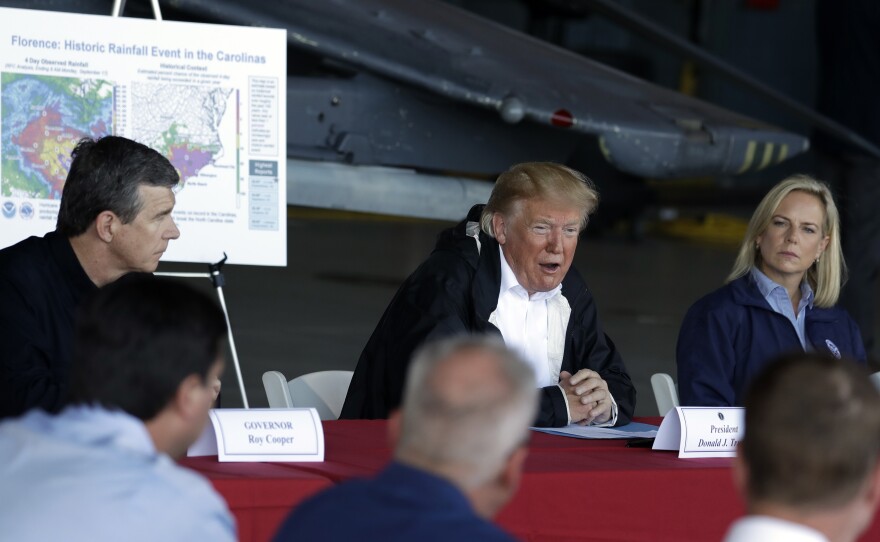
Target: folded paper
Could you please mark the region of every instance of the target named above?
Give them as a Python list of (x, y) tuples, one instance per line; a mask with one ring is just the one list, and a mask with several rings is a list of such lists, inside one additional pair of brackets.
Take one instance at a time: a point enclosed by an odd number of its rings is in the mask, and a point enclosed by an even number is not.
[(324, 460), (324, 440), (322, 423), (314, 407), (298, 409), (214, 409), (210, 411), (210, 422), (201, 436), (188, 450), (188, 456), (217, 455), (220, 462), (257, 462), (261, 461), (284, 462), (320, 462)]

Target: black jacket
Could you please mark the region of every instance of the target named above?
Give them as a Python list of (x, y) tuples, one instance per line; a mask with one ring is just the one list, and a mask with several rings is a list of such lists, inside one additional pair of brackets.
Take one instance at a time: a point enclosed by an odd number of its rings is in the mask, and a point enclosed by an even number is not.
[[(413, 352), (426, 341), (462, 333), (501, 333), (488, 319), (496, 307), (500, 288), (500, 259), (498, 242), (480, 232), (481, 252), (477, 248), (475, 239), (466, 235), (467, 221), (478, 221), (483, 205), (471, 209), (468, 219), (441, 233), (433, 253), (408, 278), (395, 295), (360, 356), (340, 417), (350, 419), (386, 418), (400, 404), (408, 365)], [(573, 374), (584, 367), (594, 370), (606, 381), (618, 407), (618, 426), (630, 422), (635, 404), (635, 390), (614, 344), (601, 330), (594, 301), (579, 273), (572, 266), (562, 282), (562, 294), (569, 302), (571, 313), (567, 328), (561, 369)], [(541, 389), (540, 411), (535, 424), (541, 426), (563, 426), (568, 420), (564, 396), (556, 385)]]
[(0, 418), (15, 416), (37, 406), (51, 412), (59, 410), (66, 399), (69, 377), (75, 312), (84, 299), (97, 289), (82, 268), (67, 238), (51, 231), (43, 237), (31, 237), (0, 251), (0, 344), (3, 350), (0, 354)]

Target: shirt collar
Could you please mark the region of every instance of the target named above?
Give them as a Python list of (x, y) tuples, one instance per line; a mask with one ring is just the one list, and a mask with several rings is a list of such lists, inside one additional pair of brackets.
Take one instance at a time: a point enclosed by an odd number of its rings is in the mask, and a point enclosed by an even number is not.
[(801, 293), (801, 305), (807, 304), (811, 310), (813, 308), (814, 294), (812, 289), (807, 280), (803, 280), (800, 285)]
[[(751, 276), (755, 282), (761, 294), (765, 299), (771, 296), (776, 288), (781, 288), (785, 291), (784, 287), (772, 280), (757, 267), (753, 266), (750, 271)], [(801, 297), (800, 306), (808, 306), (812, 309), (813, 307), (814, 293), (807, 280), (802, 280), (800, 285)]]
[(537, 292), (530, 297), (527, 290), (519, 284), (515, 274), (509, 265), (504, 255), (503, 247), (499, 245), (499, 251), (501, 270), (501, 279), (499, 296), (509, 291), (519, 297), (527, 299), (531, 301), (541, 301), (553, 298), (561, 292), (562, 287), (561, 283), (551, 290), (546, 292)]
[(761, 515), (750, 515), (739, 519), (730, 528), (725, 541), (779, 540), (787, 540), (805, 542), (827, 542), (827, 538), (820, 532), (808, 526), (774, 517)]

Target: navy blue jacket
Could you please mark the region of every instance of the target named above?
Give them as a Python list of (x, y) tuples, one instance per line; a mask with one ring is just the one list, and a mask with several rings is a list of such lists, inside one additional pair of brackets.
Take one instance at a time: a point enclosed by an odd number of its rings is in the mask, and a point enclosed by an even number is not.
[[(678, 387), (681, 406), (742, 406), (747, 385), (761, 370), (767, 362), (782, 354), (803, 350), (795, 328), (787, 318), (773, 311), (750, 276), (746, 275), (703, 297), (690, 308), (682, 324), (677, 345)], [(826, 308), (806, 308), (805, 324), (806, 338), (812, 350), (865, 363), (866, 356), (858, 327), (845, 310), (836, 307)]]
[(462, 542), (515, 542), (512, 537), (493, 524), (479, 517), (461, 490), (446, 480), (424, 471), (399, 463), (393, 462), (373, 479), (351, 480), (333, 487), (309, 499), (297, 507), (284, 522), (274, 538), (274, 542), (326, 541), (347, 541), (364, 540), (390, 542), (402, 541), (439, 542), (453, 541)]

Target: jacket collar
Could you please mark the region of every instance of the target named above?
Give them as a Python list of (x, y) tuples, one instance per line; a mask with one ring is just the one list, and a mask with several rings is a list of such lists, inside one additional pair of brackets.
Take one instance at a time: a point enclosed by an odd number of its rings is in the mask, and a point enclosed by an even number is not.
[[(731, 290), (733, 299), (736, 304), (744, 306), (750, 306), (774, 312), (760, 291), (751, 274), (747, 274), (729, 283)], [(807, 307), (806, 314), (810, 321), (817, 322), (831, 322), (839, 319), (835, 311), (818, 307), (811, 305)]]
[(472, 286), (472, 292), (475, 314), (479, 323), (487, 322), (491, 313), (496, 309), (499, 295), (501, 278), (500, 259), (501, 255), (499, 245), (495, 239), (481, 232), (480, 236), (482, 247), (476, 272)]
[(729, 283), (735, 303), (745, 306), (751, 306), (771, 311), (772, 309), (763, 296), (754, 280), (749, 273)]

